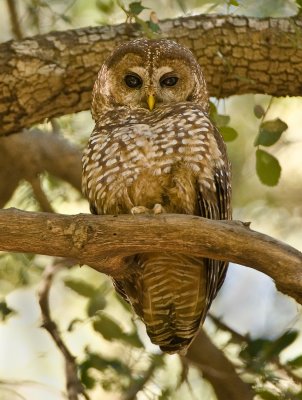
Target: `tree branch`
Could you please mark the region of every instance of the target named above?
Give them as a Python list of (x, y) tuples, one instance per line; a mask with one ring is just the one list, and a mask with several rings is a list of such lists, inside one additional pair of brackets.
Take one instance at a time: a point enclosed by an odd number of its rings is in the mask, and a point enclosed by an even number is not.
[[(231, 342), (242, 345), (250, 342), (253, 340), (247, 335), (243, 335), (239, 333), (227, 325), (221, 320), (210, 313), (208, 315), (210, 318), (220, 330), (225, 331), (231, 334)], [(278, 370), (282, 371), (298, 386), (302, 387), (302, 379), (291, 370), (287, 365), (282, 363), (278, 353), (273, 359), (269, 361), (276, 366)]]
[(38, 176), (34, 178), (29, 182), (31, 184), (35, 198), (39, 204), (41, 212), (42, 211), (51, 213), (55, 212), (45, 193), (42, 188), (39, 176)]
[(23, 179), (33, 182), (39, 174), (46, 171), (50, 174), (66, 181), (76, 188), (77, 190), (81, 191), (81, 151), (59, 135), (44, 133), (36, 129), (37, 130), (26, 131), (21, 135), (12, 135), (8, 137), (0, 137), (0, 208), (2, 208), (10, 198), (18, 185), (19, 181)]
[(241, 380), (241, 379), (237, 374), (233, 365), (227, 358), (222, 351), (217, 348), (203, 330), (201, 330), (189, 349), (187, 356), (190, 362), (196, 365), (202, 372), (203, 377), (211, 383), (215, 391), (218, 400), (251, 400), (255, 397), (253, 391), (249, 385)]
[(137, 394), (144, 389), (144, 387), (146, 384), (152, 377), (155, 371), (158, 366), (156, 362), (152, 361), (150, 365), (143, 375), (140, 379), (133, 382), (128, 389), (123, 395), (121, 399), (122, 400), (136, 400), (137, 398)]
[(17, 14), (16, 4), (15, 0), (6, 0), (10, 18), (12, 32), (16, 38), (20, 40), (23, 37), (21, 29), (18, 18), (18, 12)]
[(56, 264), (50, 264), (44, 271), (38, 294), (39, 296), (39, 302), (42, 315), (43, 324), (42, 326), (48, 331), (64, 358), (65, 362), (66, 387), (68, 399), (71, 400), (79, 400), (79, 395), (83, 395), (85, 399), (90, 399), (84, 389), (84, 388), (78, 377), (78, 368), (74, 356), (72, 355), (62, 339), (56, 324), (51, 317), (49, 305), (49, 294), (53, 280), (55, 275), (61, 267), (60, 263)]
[[(92, 86), (100, 66), (116, 45), (122, 42), (141, 35), (136, 25), (128, 24), (121, 25), (80, 29), (49, 33), (18, 41), (10, 41), (0, 45), (0, 118), (1, 134), (8, 134), (42, 121), (46, 118), (72, 113), (88, 109), (90, 105), (90, 98)], [(301, 94), (302, 79), (301, 70), (302, 58), (301, 33), (302, 21), (299, 16), (279, 19), (271, 18), (262, 19), (234, 16), (200, 15), (162, 21), (160, 25), (163, 36), (175, 40), (192, 49), (205, 72), (211, 96), (222, 97), (245, 93), (267, 93), (277, 96), (296, 96)]]
[(0, 250), (15, 252), (26, 252), (71, 258), (82, 264), (86, 264), (99, 271), (114, 277), (122, 278), (128, 272), (123, 268), (122, 257), (141, 252), (163, 251), (176, 252), (230, 261), (256, 269), (268, 275), (273, 278), (279, 290), (295, 298), (298, 302), (302, 304), (302, 253), (289, 246), (266, 235), (250, 230), (247, 225), (237, 221), (217, 221), (189, 215), (165, 214), (157, 216), (135, 216), (129, 215), (107, 216), (97, 216), (82, 214), (71, 216), (55, 214), (27, 212), (14, 209), (0, 210)]

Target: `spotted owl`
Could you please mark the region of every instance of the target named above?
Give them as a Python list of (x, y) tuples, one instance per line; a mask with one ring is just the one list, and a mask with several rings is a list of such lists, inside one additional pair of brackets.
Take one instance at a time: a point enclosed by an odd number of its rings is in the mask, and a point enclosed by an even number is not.
[[(92, 115), (95, 121), (95, 127), (83, 156), (83, 191), (89, 200), (91, 212), (98, 215), (105, 214), (169, 213), (190, 214), (212, 219), (231, 219), (230, 196), (230, 166), (227, 158), (225, 145), (218, 131), (208, 117), (209, 103), (205, 80), (199, 65), (190, 51), (173, 41), (137, 39), (120, 46), (114, 51), (101, 68), (94, 86), (92, 98)], [(203, 323), (209, 308), (224, 280), (228, 266), (227, 262), (181, 254), (174, 252), (146, 252), (125, 257), (120, 260), (124, 272), (122, 278), (114, 280), (115, 290), (131, 304), (134, 310), (144, 323), (151, 341), (159, 346), (164, 352), (185, 354), (189, 346)]]

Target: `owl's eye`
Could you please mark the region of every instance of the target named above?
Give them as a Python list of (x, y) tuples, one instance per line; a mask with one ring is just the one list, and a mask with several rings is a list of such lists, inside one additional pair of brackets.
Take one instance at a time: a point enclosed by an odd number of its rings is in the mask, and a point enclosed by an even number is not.
[(165, 86), (170, 87), (175, 85), (178, 81), (178, 77), (172, 76), (165, 78), (160, 81), (161, 86)]
[(142, 83), (142, 82), (141, 78), (135, 75), (133, 75), (127, 74), (124, 79), (127, 86), (131, 88), (137, 88), (141, 87)]

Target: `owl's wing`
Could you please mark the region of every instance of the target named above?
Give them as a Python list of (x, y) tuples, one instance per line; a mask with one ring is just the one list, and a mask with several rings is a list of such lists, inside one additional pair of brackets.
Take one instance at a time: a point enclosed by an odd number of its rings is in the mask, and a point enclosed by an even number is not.
[[(198, 205), (198, 215), (206, 218), (220, 220), (226, 220), (231, 219), (231, 206), (230, 165), (227, 158), (225, 145), (217, 129), (213, 126), (214, 137), (222, 156), (222, 163), (213, 168), (213, 177), (215, 189), (215, 192), (202, 186), (202, 180), (198, 185), (197, 191)], [(208, 285), (207, 290), (208, 308), (224, 281), (228, 266), (228, 262), (210, 259), (205, 259), (207, 270), (207, 283)]]

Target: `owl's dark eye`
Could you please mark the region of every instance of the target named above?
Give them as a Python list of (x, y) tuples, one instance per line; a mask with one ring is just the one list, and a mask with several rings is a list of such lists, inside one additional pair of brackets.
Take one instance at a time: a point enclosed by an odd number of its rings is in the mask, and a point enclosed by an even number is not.
[(141, 87), (142, 83), (142, 82), (141, 78), (135, 75), (133, 75), (127, 74), (124, 79), (127, 86), (131, 88), (137, 88)]
[(160, 81), (161, 86), (165, 86), (170, 87), (175, 85), (178, 81), (178, 77), (172, 76), (165, 78)]

